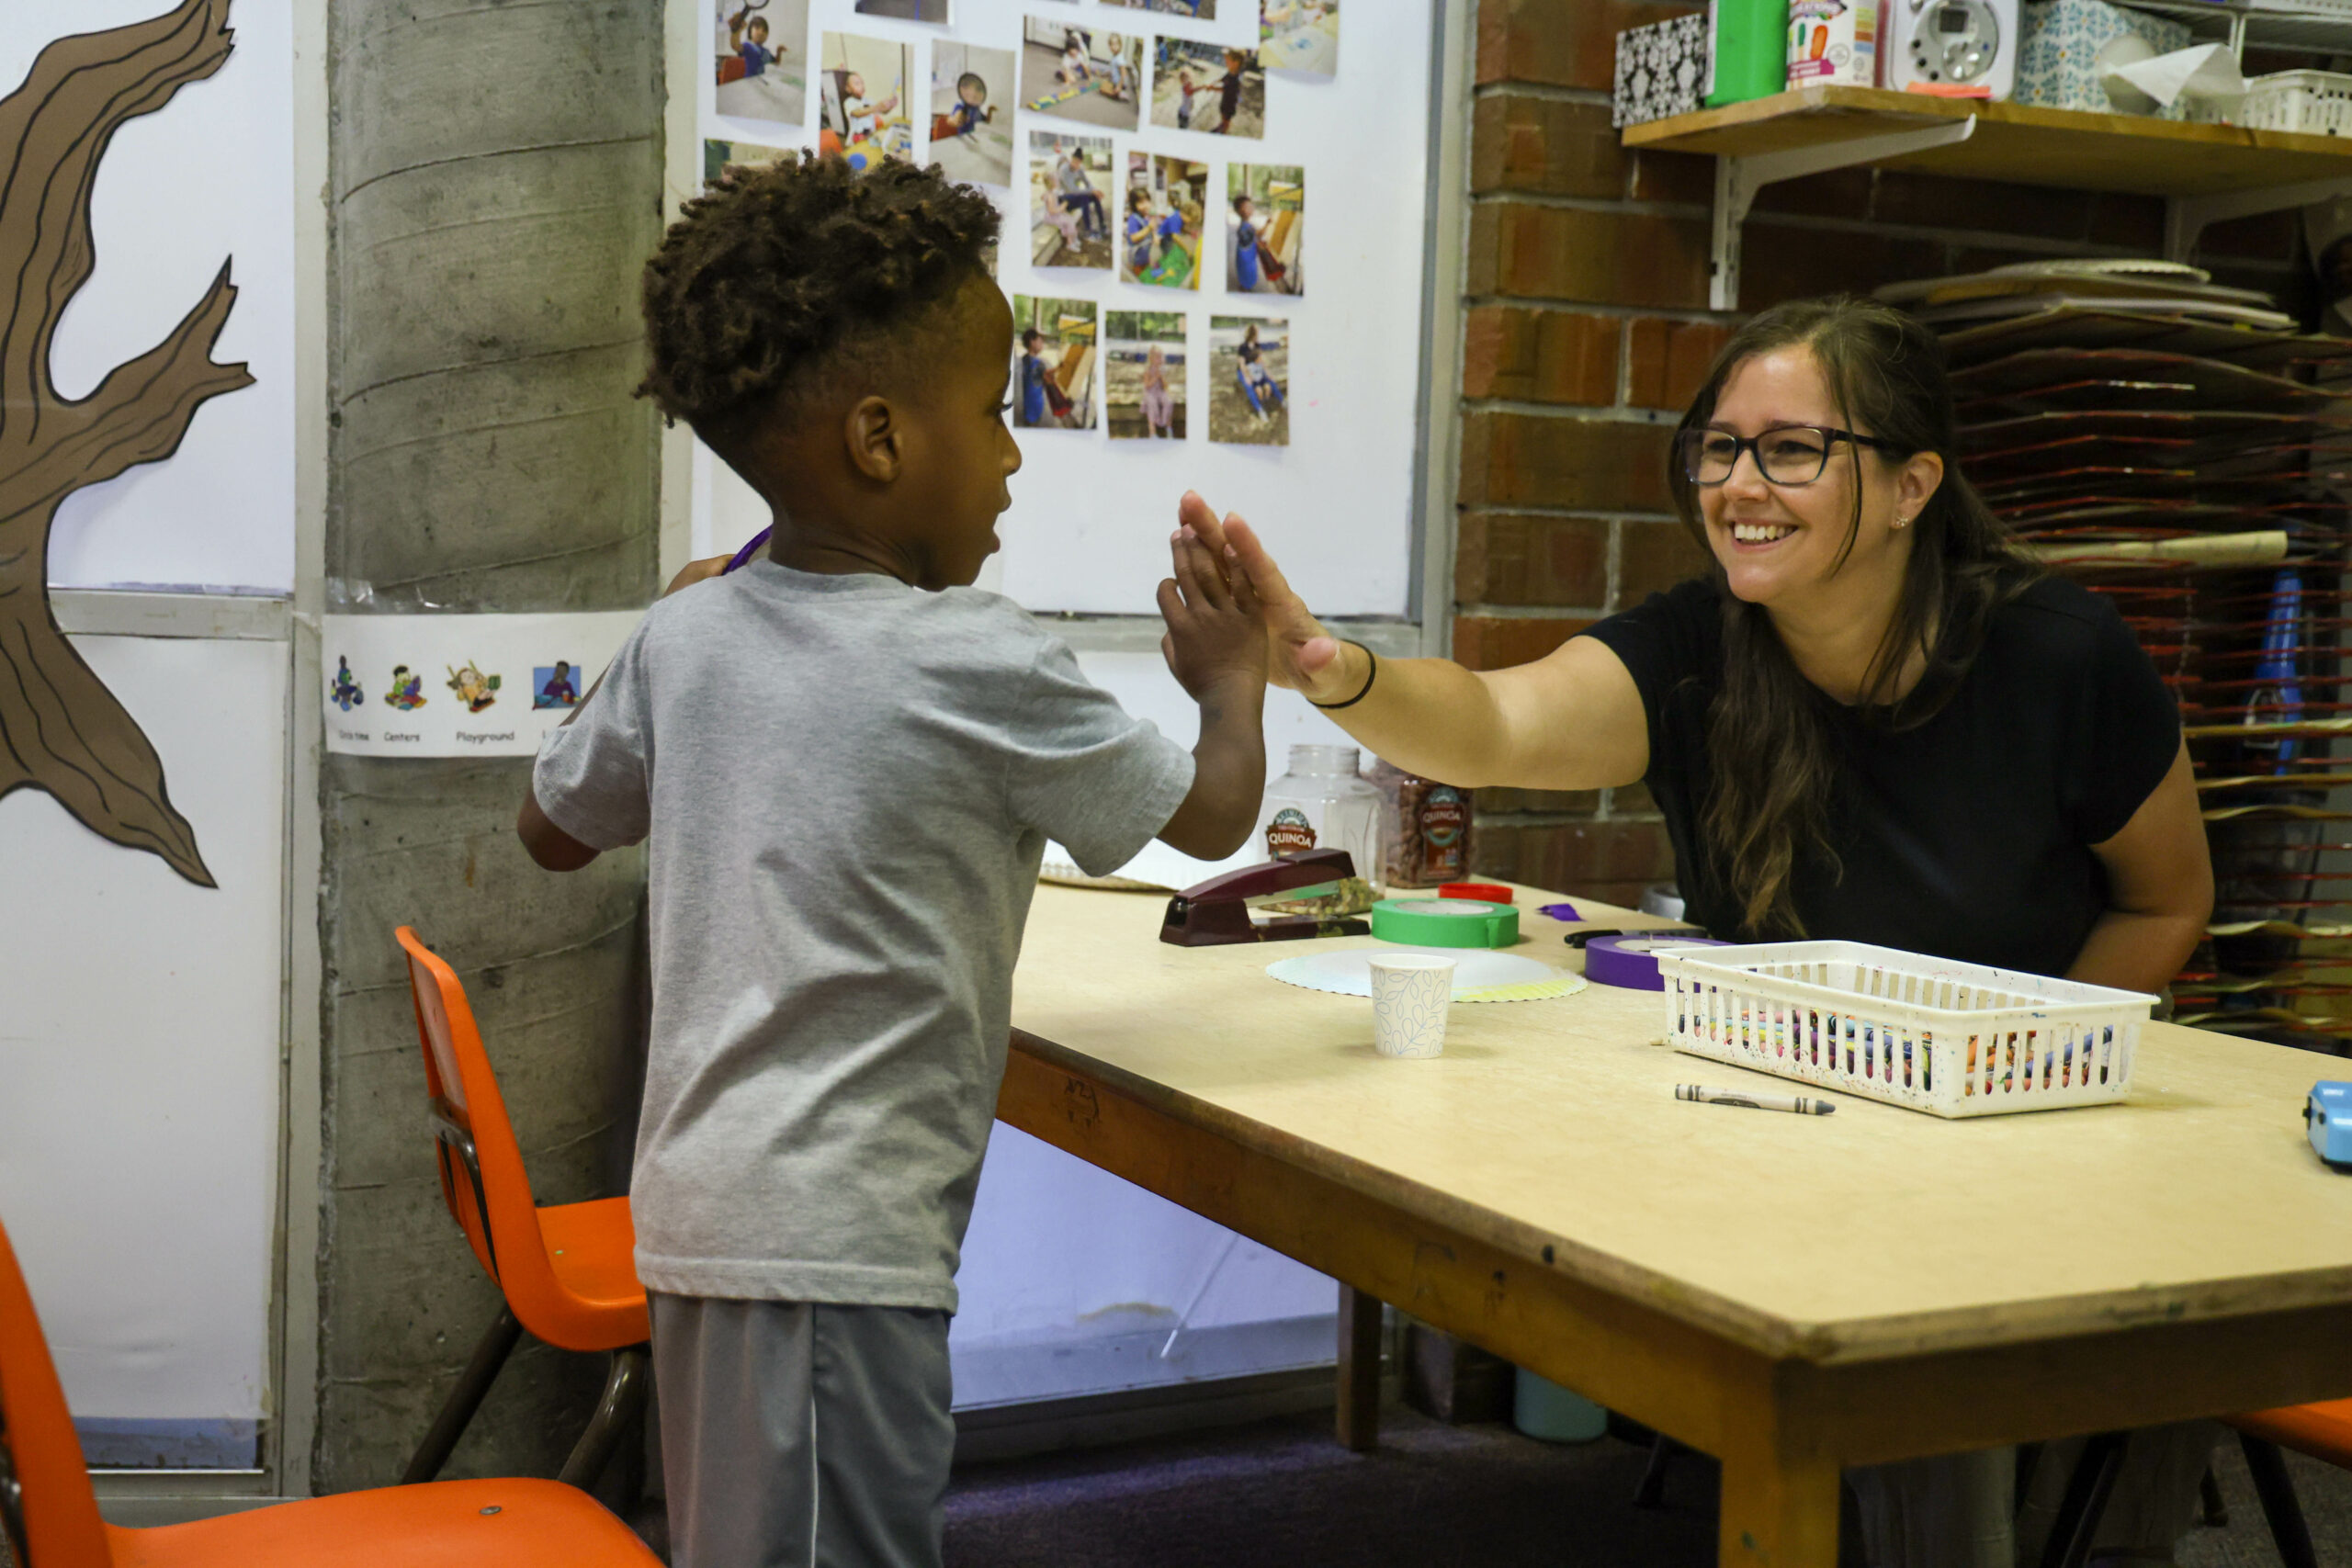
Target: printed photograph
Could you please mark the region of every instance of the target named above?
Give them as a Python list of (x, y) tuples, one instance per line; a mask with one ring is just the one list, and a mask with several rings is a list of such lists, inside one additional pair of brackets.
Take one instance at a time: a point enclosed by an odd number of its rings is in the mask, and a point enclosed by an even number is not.
[(856, 0), (854, 9), (858, 14), (943, 25), (950, 21), (950, 0)]
[(1013, 378), (1014, 424), (1019, 429), (1094, 429), (1093, 366), (1097, 346), (1097, 306), (1091, 300), (1014, 296), (1013, 304), (1015, 340)]
[(928, 154), (954, 180), (1010, 188), (1013, 151), (1012, 87), (1014, 67), (1012, 51), (975, 47), (957, 41), (940, 40), (931, 45), (932, 120)]
[(882, 157), (911, 159), (913, 129), (907, 90), (911, 78), (911, 48), (899, 43), (854, 35), (830, 32), (824, 33), (819, 63), (820, 152), (827, 156), (842, 156), (861, 172)]
[(567, 709), (576, 706), (582, 695), (578, 667), (570, 661), (559, 660), (551, 666), (534, 666), (533, 691), (533, 708), (537, 709)]
[(1030, 194), (1033, 228), (1032, 265), (1041, 267), (1082, 267), (1107, 270), (1112, 266), (1112, 141), (1108, 139), (1035, 131), (1031, 132)]
[(1261, 0), (1260, 60), (1266, 69), (1284, 71), (1328, 79), (1336, 75), (1339, 43), (1339, 0)]
[(1191, 40), (1161, 38), (1156, 47), (1151, 119), (1153, 125), (1251, 139), (1262, 139), (1264, 127), (1264, 73), (1254, 51)]
[(1210, 339), (1211, 363), (1209, 439), (1216, 443), (1288, 446), (1287, 323), (1285, 320), (1212, 316)]
[(1227, 288), (1233, 292), (1302, 295), (1304, 173), (1301, 166), (1235, 164), (1227, 167)]
[(718, 0), (716, 8), (716, 111), (721, 115), (775, 121), (797, 127), (805, 124), (809, 59), (808, 0)]
[(717, 182), (725, 168), (731, 166), (756, 167), (797, 155), (790, 150), (741, 141), (706, 139), (704, 142), (704, 180), (707, 185)]
[(1180, 311), (1106, 311), (1103, 338), (1105, 423), (1109, 438), (1184, 440), (1186, 432), (1186, 316)]
[(1214, 20), (1217, 14), (1218, 0), (1102, 0), (1103, 5), (1188, 17), (1200, 20)]
[(1027, 110), (1114, 130), (1133, 130), (1138, 128), (1142, 73), (1142, 39), (1132, 35), (1071, 26), (1060, 21), (1025, 17), (1018, 97)]
[(1121, 228), (1120, 277), (1122, 281), (1171, 288), (1198, 289), (1201, 267), (1201, 252), (1210, 171), (1206, 164), (1172, 156), (1130, 152)]

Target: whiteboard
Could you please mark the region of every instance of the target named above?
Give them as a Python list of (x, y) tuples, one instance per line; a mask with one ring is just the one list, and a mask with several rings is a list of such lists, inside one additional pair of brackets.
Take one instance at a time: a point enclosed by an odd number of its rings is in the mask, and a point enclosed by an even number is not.
[[(226, 260), (240, 291), (212, 355), (220, 363), (247, 362), (257, 384), (210, 399), (198, 409), (176, 456), (73, 495), (61, 507), (51, 538), (48, 579), (56, 587), (151, 587), (288, 592), (293, 585), (295, 503), (293, 62), (292, 8), (283, 0), (243, 0), (233, 7), (234, 51), (214, 77), (185, 86), (163, 108), (123, 124), (98, 165), (91, 200), (96, 268), (62, 317), (53, 344), (52, 374), (61, 396), (82, 398), (113, 367), (154, 347), (198, 301)], [(13, 92), (48, 40), (151, 17), (171, 9), (164, 0), (9, 0), (0, 25), (0, 85)]]
[[(1131, 132), (1015, 107), (1012, 188), (989, 190), (1006, 215), (998, 278), (1008, 294), (1094, 300), (1102, 310), (1182, 310), (1187, 314), (1188, 435), (1182, 442), (1114, 441), (1103, 431), (1022, 430), (1023, 463), (999, 532), (1005, 547), (983, 581), (1034, 610), (1149, 615), (1154, 586), (1167, 572), (1166, 537), (1185, 489), (1269, 525), (1289, 578), (1325, 615), (1409, 615), (1424, 345), (1423, 313), (1433, 12), (1430, 0), (1347, 6), (1336, 78), (1268, 71), (1262, 140), (1224, 137), (1145, 123)], [(1118, 282), (1115, 271), (1031, 266), (1024, 180), (1033, 130), (1112, 138), (1114, 183), (1125, 180), (1129, 152), (1182, 155), (1211, 165), (1199, 292)], [(944, 28), (856, 15), (851, 0), (810, 0), (808, 49), (830, 30), (906, 42), (913, 48), (917, 139), (929, 128), (929, 47), (944, 40), (1021, 52), (1025, 17), (1143, 39), (1147, 106), (1159, 37), (1256, 47), (1256, 0), (1225, 0), (1214, 22), (1113, 7), (958, 0)], [(1226, 292), (1228, 164), (1298, 165), (1306, 169), (1304, 271), (1312, 280), (1299, 297)], [(1216, 445), (1208, 439), (1212, 315), (1278, 318), (1289, 323), (1289, 446)], [(697, 445), (690, 532), (697, 557), (732, 550), (769, 522), (758, 497)], [(817, 93), (808, 93), (800, 124), (718, 114), (716, 72), (696, 71), (703, 137), (771, 146), (814, 146)], [(696, 49), (708, 50), (715, 0), (672, 0), (695, 10)]]
[(23, 788), (0, 800), (0, 1204), (78, 1421), (87, 1429), (179, 1423), (194, 1433), (242, 1432), (246, 1466), (266, 1403), (272, 1241), (278, 1156), (288, 654), (285, 642), (79, 637), (71, 639), (166, 758), (170, 795), (194, 826), (219, 888), (197, 888), (155, 857), (102, 841), (44, 794)]

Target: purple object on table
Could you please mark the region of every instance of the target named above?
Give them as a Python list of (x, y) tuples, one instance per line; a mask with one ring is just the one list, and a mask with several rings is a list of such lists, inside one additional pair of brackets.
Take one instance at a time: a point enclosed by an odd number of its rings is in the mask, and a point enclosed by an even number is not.
[(770, 538), (773, 529), (773, 525), (763, 529), (738, 550), (722, 570), (721, 576), (729, 573), (746, 564)]
[(1540, 907), (1539, 913), (1555, 919), (1565, 922), (1580, 922), (1582, 919), (1572, 904), (1559, 902)]
[(1591, 982), (1620, 987), (1663, 991), (1664, 986), (1654, 950), (1660, 947), (1715, 946), (1726, 943), (1696, 936), (1666, 933), (1646, 935), (1632, 934), (1595, 937), (1585, 946), (1585, 976)]

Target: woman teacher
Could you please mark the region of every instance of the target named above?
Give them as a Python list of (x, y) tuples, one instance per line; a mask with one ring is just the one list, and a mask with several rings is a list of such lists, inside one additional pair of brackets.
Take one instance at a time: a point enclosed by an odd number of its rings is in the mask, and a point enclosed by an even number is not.
[[(2162, 991), (2200, 939), (2212, 905), (2211, 868), (2176, 704), (2113, 607), (2075, 583), (2035, 571), (1957, 469), (1953, 406), (1940, 344), (1908, 315), (1851, 298), (1784, 304), (1752, 319), (1731, 340), (1676, 433), (1668, 477), (1679, 514), (1713, 558), (1707, 574), (1599, 623), (1537, 662), (1478, 673), (1444, 660), (1383, 660), (1320, 626), (1250, 527), (1188, 496), (1182, 521), (1251, 580), (1265, 611), (1273, 682), (1298, 690), (1379, 756), (1408, 771), (1459, 785), (1582, 791), (1646, 782), (1667, 823), (1689, 918), (1722, 939), (1841, 938), (2146, 992)], [(2007, 1564), (2010, 1489), (2005, 1451), (1859, 1473), (1874, 1562)], [(2196, 1428), (2141, 1434), (2101, 1540), (2166, 1553), (2192, 1507), (2203, 1461)]]
[(1252, 579), (1265, 609), (1274, 683), (1298, 690), (1371, 750), (1401, 768), (1459, 785), (1580, 790), (1647, 783), (1668, 828), (1690, 919), (1721, 939), (1845, 938), (2154, 993), (2165, 987), (2200, 937), (2212, 903), (2210, 862), (2176, 704), (2107, 601), (2027, 564), (1956, 467), (1953, 410), (1939, 344), (1907, 315), (1846, 298), (1782, 305), (1752, 320), (1732, 339), (1677, 431), (1668, 479), (1684, 522), (1713, 558), (1708, 574), (1596, 625), (1535, 663), (1476, 673), (1445, 660), (1385, 660), (1325, 631), (1250, 528), (1189, 497), (1184, 521)]

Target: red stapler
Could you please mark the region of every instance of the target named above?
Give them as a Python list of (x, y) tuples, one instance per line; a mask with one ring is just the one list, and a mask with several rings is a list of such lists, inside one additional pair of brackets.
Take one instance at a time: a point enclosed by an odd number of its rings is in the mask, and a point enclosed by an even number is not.
[(1349, 852), (1334, 847), (1288, 852), (1265, 863), (1218, 874), (1176, 895), (1170, 901), (1160, 934), (1162, 942), (1188, 946), (1219, 945), (1328, 936), (1370, 934), (1370, 925), (1364, 920), (1316, 913), (1283, 915), (1261, 922), (1250, 918), (1253, 906), (1296, 902), (1336, 894), (1356, 873)]

